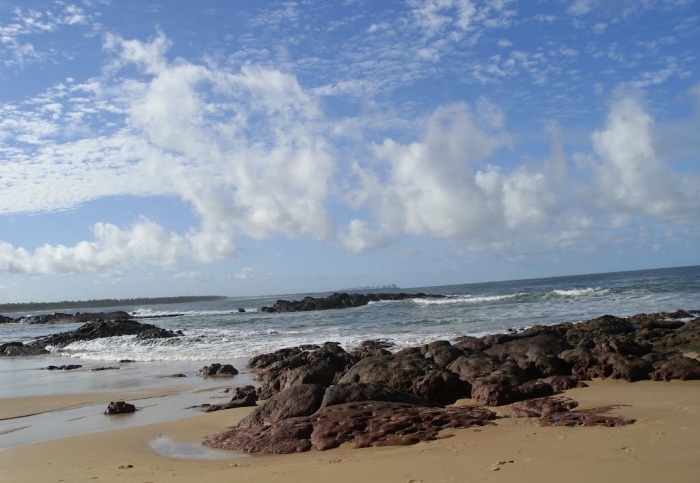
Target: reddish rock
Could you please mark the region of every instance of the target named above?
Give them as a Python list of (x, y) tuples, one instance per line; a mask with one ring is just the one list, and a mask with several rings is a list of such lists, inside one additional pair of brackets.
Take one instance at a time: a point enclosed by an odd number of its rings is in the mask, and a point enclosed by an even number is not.
[(235, 388), (232, 399), (228, 402), (223, 404), (207, 405), (202, 408), (202, 411), (207, 412), (211, 412), (242, 407), (255, 407), (258, 399), (257, 389), (251, 385)]
[(578, 402), (572, 399), (564, 397), (547, 397), (543, 398), (533, 399), (512, 404), (507, 410), (517, 417), (541, 417), (568, 411), (578, 406)]
[(253, 428), (238, 428), (207, 438), (203, 443), (209, 447), (255, 453), (289, 453), (309, 450), (312, 446), (321, 451), (338, 447), (345, 442), (351, 442), (358, 448), (373, 446), (405, 445), (436, 439), (440, 431), (447, 428), (461, 428), (487, 425), (496, 415), (481, 407), (429, 408), (399, 403), (370, 401), (329, 406), (310, 416), (287, 419), (271, 425)]
[(672, 379), (689, 380), (696, 380), (700, 379), (700, 361), (687, 357), (676, 357), (664, 363), (656, 370), (651, 374), (651, 379), (657, 381), (668, 381)]
[(598, 425), (610, 427), (616, 427), (631, 424), (636, 421), (632, 419), (626, 419), (621, 416), (607, 415), (609, 411), (616, 408), (618, 406), (606, 406), (607, 407), (591, 408), (593, 409), (570, 411), (551, 414), (540, 418), (539, 422), (541, 426), (596, 426)]

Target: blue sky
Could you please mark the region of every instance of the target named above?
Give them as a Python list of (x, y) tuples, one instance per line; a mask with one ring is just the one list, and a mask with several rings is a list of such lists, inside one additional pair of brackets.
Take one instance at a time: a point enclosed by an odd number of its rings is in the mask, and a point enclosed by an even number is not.
[(276, 2), (254, 1), (0, 1), (0, 302), (201, 294), (245, 295), (305, 292), (394, 283), (409, 287), (700, 264), (700, 3), (692, 0), (412, 0), (377, 2), (368, 0)]

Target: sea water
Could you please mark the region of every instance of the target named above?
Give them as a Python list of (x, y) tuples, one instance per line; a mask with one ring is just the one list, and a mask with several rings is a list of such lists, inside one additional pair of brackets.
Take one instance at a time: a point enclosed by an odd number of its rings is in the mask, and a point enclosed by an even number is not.
[[(411, 288), (400, 290), (409, 293), (421, 292), (447, 296), (439, 299), (419, 298), (396, 301), (383, 301), (356, 308), (290, 313), (267, 313), (259, 311), (259, 307), (272, 305), (277, 299), (298, 300), (307, 295), (322, 297), (331, 293), (300, 294), (259, 297), (232, 297), (221, 300), (185, 304), (121, 307), (100, 310), (125, 310), (143, 322), (174, 330), (182, 330), (184, 336), (176, 340), (166, 339), (139, 341), (133, 335), (79, 342), (60, 348), (48, 347), (54, 357), (65, 359), (62, 363), (70, 359), (111, 362), (127, 359), (142, 362), (212, 362), (246, 358), (285, 347), (334, 341), (349, 349), (368, 339), (378, 339), (394, 345), (398, 349), (440, 339), (449, 340), (461, 335), (478, 336), (542, 324), (582, 321), (607, 314), (623, 317), (641, 313), (700, 309), (700, 266), (688, 267), (474, 284)], [(0, 343), (17, 340), (28, 341), (36, 337), (74, 329), (83, 324), (37, 325), (10, 324), (0, 327)], [(15, 317), (27, 314), (5, 314)], [(0, 358), (0, 370), (5, 362)]]

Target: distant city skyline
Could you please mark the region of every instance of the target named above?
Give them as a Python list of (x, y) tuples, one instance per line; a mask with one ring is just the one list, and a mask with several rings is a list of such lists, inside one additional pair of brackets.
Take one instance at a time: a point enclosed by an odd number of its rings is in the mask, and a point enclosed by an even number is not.
[(0, 303), (214, 294), (237, 296), (333, 291), (337, 288), (393, 284), (416, 287), (695, 265), (700, 264), (700, 96), (700, 3), (690, 0), (542, 0), (415, 0), (319, 2), (221, 2), (80, 0), (73, 2), (25, 0), (0, 5)]

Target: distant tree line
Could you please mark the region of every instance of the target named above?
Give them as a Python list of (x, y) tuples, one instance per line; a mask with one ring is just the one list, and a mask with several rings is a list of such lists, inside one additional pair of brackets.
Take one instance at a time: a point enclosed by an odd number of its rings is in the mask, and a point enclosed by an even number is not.
[(144, 305), (171, 304), (223, 300), (227, 297), (221, 296), (208, 295), (206, 296), (185, 296), (146, 298), (114, 299), (97, 299), (82, 301), (36, 302), (20, 303), (0, 304), (0, 312), (10, 313), (11, 312), (34, 311), (97, 308)]

